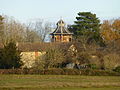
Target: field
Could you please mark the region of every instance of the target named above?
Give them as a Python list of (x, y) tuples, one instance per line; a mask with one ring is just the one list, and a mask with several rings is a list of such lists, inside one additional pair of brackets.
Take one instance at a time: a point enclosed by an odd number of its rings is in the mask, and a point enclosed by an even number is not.
[(95, 89), (100, 90), (120, 90), (120, 77), (118, 76), (87, 76), (71, 75), (0, 75), (0, 90), (97, 90)]

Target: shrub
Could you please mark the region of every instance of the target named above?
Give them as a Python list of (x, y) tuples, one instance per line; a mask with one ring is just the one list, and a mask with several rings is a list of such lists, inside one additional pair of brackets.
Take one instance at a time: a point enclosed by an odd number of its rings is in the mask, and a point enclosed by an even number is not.
[(118, 72), (120, 73), (120, 66), (119, 66), (114, 69), (113, 70), (113, 71)]
[(120, 57), (118, 54), (114, 53), (112, 54), (105, 55), (104, 57), (103, 57), (105, 69), (112, 70), (117, 66), (120, 65), (120, 59), (119, 61)]
[(82, 73), (77, 69), (63, 69), (64, 71), (64, 75), (80, 75)]
[(96, 64), (88, 64), (88, 67), (91, 69), (97, 69), (97, 68)]
[(120, 73), (112, 71), (100, 70), (86, 69), (79, 70), (77, 69), (63, 69), (57, 68), (53, 68), (51, 69), (45, 69), (41, 70), (35, 69), (0, 69), (0, 74), (35, 74), (39, 75), (37, 74), (44, 75), (81, 75), (96, 76), (120, 76)]
[(40, 69), (46, 69), (60, 67), (61, 63), (65, 60), (64, 56), (64, 52), (60, 49), (55, 47), (51, 47), (47, 49), (45, 54), (39, 57), (34, 64), (34, 66), (33, 67), (37, 69), (39, 68)]
[(100, 69), (102, 65), (101, 61), (99, 56), (101, 55), (97, 56), (98, 55), (91, 55), (90, 64), (93, 66), (89, 66), (97, 69)]
[(45, 69), (44, 72), (45, 75), (63, 75), (64, 73), (63, 69), (57, 68), (53, 68), (49, 69)]
[(15, 42), (11, 41), (5, 45), (3, 49), (0, 50), (0, 68), (3, 69), (19, 68), (23, 65), (22, 61), (20, 60), (21, 58), (20, 52), (21, 53), (17, 48)]
[(80, 52), (79, 54), (78, 52), (77, 59), (81, 64), (87, 63), (90, 63), (90, 56), (88, 52)]

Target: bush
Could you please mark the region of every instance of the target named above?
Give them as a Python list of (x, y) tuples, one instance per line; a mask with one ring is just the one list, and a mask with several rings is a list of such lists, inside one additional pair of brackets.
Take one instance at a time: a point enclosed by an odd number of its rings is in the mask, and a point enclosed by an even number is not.
[(119, 61), (120, 57), (119, 54), (113, 53), (111, 54), (106, 55), (103, 57), (105, 69), (112, 70), (117, 66), (120, 65), (120, 59)]
[(118, 72), (120, 73), (120, 66), (119, 66), (114, 69), (113, 70), (113, 71)]
[(119, 75), (120, 77), (120, 73), (112, 71), (99, 70), (87, 69), (77, 70), (79, 69), (63, 69), (57, 68), (54, 68), (50, 69), (45, 69), (41, 70), (35, 69), (0, 69), (0, 74), (32, 74), (30, 75), (35, 74), (39, 75), (37, 74), (42, 75), (81, 75), (96, 76), (118, 76)]
[(9, 43), (5, 45), (3, 49), (0, 49), (0, 68), (3, 69), (19, 68), (23, 65), (22, 61), (20, 60), (21, 58), (20, 52), (21, 53), (17, 48), (15, 42), (11, 41)]
[(45, 75), (63, 75), (64, 73), (63, 69), (57, 68), (54, 68), (50, 69), (45, 69), (44, 72)]
[(53, 47), (51, 47), (47, 49), (45, 54), (39, 57), (36, 61), (33, 66), (33, 68), (40, 69), (44, 69), (55, 68), (59, 68), (61, 64), (65, 59), (64, 56), (64, 52), (59, 48)]
[(90, 64), (87, 66), (91, 69), (97, 69), (97, 68), (96, 64)]
[(64, 73), (62, 74), (67, 75), (80, 75), (81, 74), (80, 70), (76, 69), (63, 69), (64, 71)]

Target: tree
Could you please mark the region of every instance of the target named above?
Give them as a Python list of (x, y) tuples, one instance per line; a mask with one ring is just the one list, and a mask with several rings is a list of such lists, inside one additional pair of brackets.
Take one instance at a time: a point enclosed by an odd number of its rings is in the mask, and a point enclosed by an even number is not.
[(23, 64), (21, 60), (20, 61), (21, 57), (20, 52), (17, 48), (15, 42), (12, 41), (10, 42), (4, 46), (4, 48), (0, 50), (0, 68), (6, 69), (15, 68), (20, 68), (22, 65)]
[(103, 57), (105, 69), (111, 69), (109, 70), (116, 69), (114, 68), (120, 65), (120, 55), (116, 53), (112, 53), (114, 52), (110, 53), (106, 55)]
[(47, 48), (46, 53), (37, 60), (36, 59), (35, 66), (37, 68), (39, 68), (37, 67), (46, 69), (51, 68), (60, 67), (60, 64), (64, 61), (65, 57), (64, 59), (64, 54), (62, 50), (58, 48), (56, 48), (52, 46), (52, 47)]
[(100, 30), (101, 34), (102, 37), (106, 43), (110, 41), (112, 41), (120, 38), (120, 20), (118, 19), (114, 20), (108, 20), (110, 21), (106, 20), (104, 21), (102, 25), (101, 23), (101, 32)]
[(39, 41), (44, 42), (46, 37), (49, 33), (50, 31), (51, 33), (51, 23), (49, 22), (44, 22), (43, 20), (39, 19), (37, 21), (29, 23), (28, 25), (29, 29), (34, 30), (39, 36), (41, 40)]
[[(114, 20), (113, 24), (112, 22), (112, 27), (115, 32), (120, 35), (120, 19), (115, 19), (117, 20)], [(119, 36), (119, 38), (120, 38), (120, 37)]]
[(0, 15), (0, 42), (3, 42), (4, 30), (4, 17)]
[(45, 41), (45, 38), (51, 30), (51, 23), (47, 22), (43, 22), (42, 20), (38, 20), (32, 23), (28, 23), (28, 25), (23, 24), (19, 22), (12, 17), (4, 16), (6, 15), (2, 16), (0, 14), (0, 43), (5, 44), (11, 40), (11, 39), (17, 42), (33, 42), (31, 43), (37, 42), (41, 42)]
[(0, 37), (2, 38), (2, 42), (1, 40), (0, 43), (4, 44), (4, 45), (12, 39), (13, 40), (19, 42), (24, 42), (25, 40), (25, 25), (22, 24), (10, 17), (6, 16), (1, 16), (5, 18), (3, 19), (2, 24), (2, 29), (0, 29), (1, 30), (1, 34)]
[(26, 31), (26, 35), (25, 39), (27, 39), (24, 41), (33, 43), (36, 42), (41, 42), (41, 37), (37, 32), (33, 30), (27, 29)]
[(47, 22), (44, 23), (42, 20), (38, 20), (40, 21), (36, 21), (35, 26), (35, 30), (38, 31), (38, 32), (42, 39), (42, 42), (44, 42), (46, 37), (49, 32), (51, 32), (51, 23)]
[(90, 41), (94, 41), (93, 40), (98, 43), (103, 44), (102, 39), (100, 35), (100, 21), (96, 16), (96, 14), (92, 14), (91, 12), (79, 12), (78, 15), (80, 16), (76, 17), (77, 21), (75, 21), (75, 24), (70, 27), (70, 31), (72, 31), (77, 39), (78, 38), (84, 37), (89, 44)]

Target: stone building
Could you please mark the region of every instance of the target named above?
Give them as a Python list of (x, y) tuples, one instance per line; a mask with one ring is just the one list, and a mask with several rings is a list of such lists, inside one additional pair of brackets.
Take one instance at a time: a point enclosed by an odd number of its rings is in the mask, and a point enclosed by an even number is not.
[(73, 33), (72, 33), (64, 26), (66, 25), (62, 19), (57, 22), (57, 27), (54, 32), (50, 34), (51, 36), (51, 41), (54, 42), (71, 42), (72, 41), (72, 37)]

